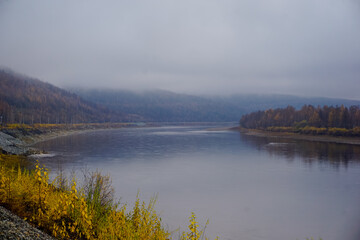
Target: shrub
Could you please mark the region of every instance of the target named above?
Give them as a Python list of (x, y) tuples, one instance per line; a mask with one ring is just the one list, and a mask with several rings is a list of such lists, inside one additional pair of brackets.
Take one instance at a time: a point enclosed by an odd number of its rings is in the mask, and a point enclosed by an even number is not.
[[(121, 205), (113, 201), (113, 191), (109, 176), (102, 176), (98, 171), (86, 176), (84, 187), (79, 189), (74, 178), (70, 186), (63, 186), (67, 181), (61, 180), (62, 187), (57, 187), (58, 179), (49, 183), (48, 170), (36, 163), (34, 171), (29, 171), (19, 165), (24, 157), (0, 155), (0, 204), (5, 206), (32, 224), (59, 239), (127, 239), (150, 240), (155, 239), (160, 240), (171, 239), (170, 233), (164, 228), (160, 218), (154, 210), (156, 199), (152, 199), (149, 204), (140, 201), (138, 197), (133, 208), (127, 212), (127, 205)], [(194, 213), (190, 219), (189, 232), (184, 232), (181, 240), (197, 240), (204, 232), (199, 232)], [(18, 163), (17, 169), (13, 166)]]

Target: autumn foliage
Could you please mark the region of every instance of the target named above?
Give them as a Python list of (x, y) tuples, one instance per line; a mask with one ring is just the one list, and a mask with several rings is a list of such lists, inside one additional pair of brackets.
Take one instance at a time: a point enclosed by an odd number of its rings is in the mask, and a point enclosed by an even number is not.
[[(24, 157), (18, 156), (0, 155), (0, 204), (6, 207), (23, 218), (44, 231), (59, 239), (106, 239), (151, 240), (172, 239), (170, 232), (164, 228), (161, 219), (154, 209), (155, 200), (151, 200), (149, 204), (142, 202), (137, 198), (133, 207), (129, 210), (127, 205), (115, 203), (111, 196), (111, 188), (108, 177), (101, 175), (97, 172), (90, 174), (85, 187), (78, 187), (74, 178), (70, 183), (60, 175), (53, 182), (49, 182), (48, 170), (37, 163), (34, 170), (30, 171), (24, 167)], [(200, 230), (194, 214), (192, 214), (188, 232), (182, 232), (181, 240), (197, 240), (203, 237), (203, 231)]]
[(283, 109), (270, 109), (263, 111), (254, 112), (243, 116), (240, 121), (240, 125), (245, 128), (266, 130), (280, 132), (294, 132), (306, 134), (321, 135), (348, 136), (360, 136), (360, 110), (359, 106), (352, 106), (349, 108), (343, 106), (337, 107), (329, 106), (319, 107), (316, 108), (310, 105), (305, 105), (299, 110), (297, 110), (293, 107), (289, 106)]

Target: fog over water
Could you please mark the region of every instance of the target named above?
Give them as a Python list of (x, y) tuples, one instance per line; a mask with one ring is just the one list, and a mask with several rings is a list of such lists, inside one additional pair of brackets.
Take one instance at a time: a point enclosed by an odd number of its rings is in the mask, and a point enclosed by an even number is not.
[(189, 93), (225, 94), (236, 93), (282, 93), (311, 96), (337, 97), (359, 99), (360, 85), (360, 9), (358, 0), (302, 0), (288, 1), (282, 0), (238, 1), (230, 0), (166, 1), (162, 0), (146, 1), (142, 0), (130, 1), (104, 0), (73, 1), (69, 0), (58, 1), (38, 0), (0, 0), (0, 65), (60, 86), (77, 86), (134, 89), (161, 89)]

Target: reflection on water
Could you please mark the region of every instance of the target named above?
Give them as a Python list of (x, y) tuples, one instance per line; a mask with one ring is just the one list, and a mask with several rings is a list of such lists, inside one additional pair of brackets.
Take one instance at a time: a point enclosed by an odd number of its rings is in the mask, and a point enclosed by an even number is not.
[(321, 142), (298, 140), (294, 140), (281, 138), (253, 136), (240, 133), (240, 137), (242, 141), (250, 146), (254, 147), (260, 151), (266, 150), (265, 151), (272, 155), (284, 157), (287, 161), (291, 162), (296, 160), (300, 160), (310, 166), (313, 162), (329, 165), (335, 168), (343, 167), (347, 168), (351, 163), (356, 164), (360, 164), (360, 146), (356, 145)]
[(360, 152), (357, 146), (258, 137), (245, 135), (232, 131), (207, 131), (207, 126), (184, 127), (164, 127), (97, 131), (64, 137), (40, 143), (36, 146), (49, 152), (52, 156), (38, 159), (49, 167), (56, 170), (59, 164), (67, 172), (82, 170), (85, 166), (91, 170), (99, 169), (111, 176), (117, 197), (123, 202), (132, 203), (140, 189), (141, 198), (146, 201), (155, 194), (159, 195), (157, 209), (170, 230), (186, 226), (190, 212), (194, 211), (204, 223), (207, 218), (211, 221), (206, 233), (213, 239), (217, 234), (223, 239), (265, 240), (272, 239), (281, 240), (315, 238), (321, 237), (325, 240), (358, 240), (360, 235)]

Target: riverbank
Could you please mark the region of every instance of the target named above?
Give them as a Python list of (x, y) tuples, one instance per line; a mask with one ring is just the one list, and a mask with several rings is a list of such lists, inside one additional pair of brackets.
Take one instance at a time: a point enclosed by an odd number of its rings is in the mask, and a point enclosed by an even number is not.
[(9, 125), (5, 127), (0, 128), (0, 153), (18, 155), (29, 155), (33, 154), (42, 153), (40, 151), (31, 147), (33, 145), (40, 142), (64, 136), (86, 132), (93, 131), (108, 129), (115, 129), (129, 127), (138, 127), (143, 126), (143, 124), (129, 123), (94, 123), (92, 124), (37, 124), (31, 125), (19, 124), (15, 124)]
[[(20, 217), (18, 218), (5, 209), (0, 209), (0, 223), (0, 239), (52, 239), (47, 237), (43, 238), (39, 235), (31, 235), (41, 231), (34, 229), (29, 229), (27, 224), (21, 219), (26, 219), (30, 224), (55, 237), (63, 239), (172, 239), (171, 233), (154, 210), (154, 199), (147, 204), (142, 202), (137, 198), (133, 207), (128, 209), (126, 204), (119, 206), (111, 193), (112, 189), (109, 178), (94, 172), (87, 176), (85, 182), (78, 186), (74, 180), (60, 178), (56, 181), (49, 182), (47, 169), (36, 164), (34, 170), (28, 170), (29, 168), (22, 167), (17, 163), (27, 158), (18, 154), (0, 154), (0, 206), (5, 207)], [(19, 126), (1, 130), (8, 140), (15, 142), (20, 146), (28, 146), (37, 142), (61, 136), (83, 132), (126, 127), (143, 127), (152, 125), (133, 125), (89, 126), (40, 126), (46, 129), (41, 129), (28, 126)], [(184, 240), (194, 232), (200, 235), (194, 215), (192, 215), (188, 232), (179, 233)], [(30, 235), (28, 238), (22, 237)]]
[(54, 238), (34, 227), (19, 217), (8, 210), (1, 206), (0, 207), (0, 239), (11, 239), (32, 240), (36, 239), (41, 240), (54, 240)]
[(303, 140), (308, 141), (323, 142), (334, 143), (343, 144), (360, 145), (360, 138), (358, 137), (337, 137), (325, 135), (311, 135), (303, 134), (288, 132), (274, 132), (262, 130), (254, 129), (248, 129), (240, 127), (232, 127), (234, 128), (229, 128), (229, 130), (238, 131), (244, 134), (248, 135), (261, 137), (280, 138), (288, 139)]
[[(155, 213), (153, 200), (148, 204), (136, 200), (133, 208), (129, 209), (123, 204), (119, 206), (112, 193), (111, 182), (109, 178), (98, 173), (89, 173), (86, 177), (86, 181), (79, 186), (74, 179), (70, 180), (63, 177), (59, 180), (50, 181), (47, 169), (36, 162), (34, 170), (30, 171), (20, 164), (27, 157), (12, 155), (1, 155), (0, 156), (0, 206), (4, 207), (34, 226), (58, 239), (152, 239), (166, 240), (170, 234), (165, 228), (160, 217)], [(40, 238), (41, 232), (31, 228), (27, 228), (26, 224), (7, 211), (0, 209), (0, 229), (4, 237), (0, 239), (52, 239), (50, 238)], [(21, 238), (30, 234), (34, 236), (31, 238)], [(8, 236), (15, 236), (15, 238), (8, 238)]]

